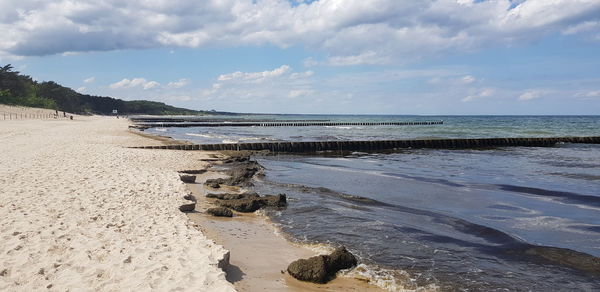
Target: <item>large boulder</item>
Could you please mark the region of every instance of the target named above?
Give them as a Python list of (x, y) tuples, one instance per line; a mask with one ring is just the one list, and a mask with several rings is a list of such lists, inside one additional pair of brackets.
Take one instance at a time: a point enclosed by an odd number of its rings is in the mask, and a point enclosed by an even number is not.
[(348, 251), (342, 246), (329, 255), (321, 255), (305, 259), (300, 259), (293, 262), (289, 265), (287, 270), (290, 275), (299, 280), (317, 283), (325, 283), (334, 278), (336, 274), (339, 270), (352, 268), (357, 265), (357, 260), (355, 256)]
[(327, 270), (327, 256), (321, 255), (320, 256), (316, 256), (306, 259), (300, 259), (293, 262), (288, 266), (287, 270), (290, 275), (297, 279), (302, 281), (306, 281), (316, 283), (325, 283), (329, 281), (330, 276)]
[(333, 251), (329, 256), (329, 259), (327, 265), (329, 271), (336, 271), (333, 273), (337, 273), (337, 271), (344, 269), (348, 269), (357, 265), (357, 259), (353, 254), (346, 250), (346, 248), (342, 246)]
[(265, 206), (280, 207), (286, 207), (287, 205), (287, 198), (285, 194), (279, 194), (277, 195), (265, 195), (262, 199)]
[(231, 217), (233, 216), (233, 212), (229, 209), (224, 207), (218, 207), (214, 208), (209, 208), (207, 211), (208, 214), (218, 217)]

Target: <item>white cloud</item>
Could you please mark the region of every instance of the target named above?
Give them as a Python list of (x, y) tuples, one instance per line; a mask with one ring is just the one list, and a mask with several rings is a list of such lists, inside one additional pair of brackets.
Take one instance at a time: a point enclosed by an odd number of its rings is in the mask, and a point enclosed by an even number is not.
[(292, 73), (290, 76), (291, 79), (295, 79), (306, 78), (310, 77), (314, 75), (314, 71), (308, 70), (308, 71), (297, 73)]
[(297, 97), (309, 95), (315, 92), (314, 90), (306, 89), (300, 89), (298, 90), (292, 90), (290, 91), (288, 96), (291, 98), (295, 98)]
[(329, 58), (329, 64), (335, 66), (361, 65), (366, 64), (374, 65), (379, 64), (383, 64), (389, 61), (385, 58), (380, 56), (374, 51), (368, 51), (357, 55), (345, 56), (334, 56)]
[(185, 86), (189, 83), (189, 79), (184, 78), (182, 79), (177, 80), (179, 81), (169, 82), (167, 86), (171, 88), (180, 88)]
[(477, 99), (493, 96), (496, 92), (496, 90), (492, 88), (485, 88), (472, 95), (470, 95), (466, 97), (461, 100), (463, 102), (469, 102), (474, 100)]
[(239, 71), (227, 74), (220, 75), (218, 78), (218, 81), (243, 81), (259, 83), (271, 78), (275, 78), (280, 76), (286, 73), (291, 68), (287, 65), (283, 65), (279, 67), (269, 71), (255, 72), (247, 72), (249, 73)]
[(143, 84), (143, 89), (146, 90), (158, 87), (159, 85), (160, 87), (160, 83), (159, 83), (155, 81), (150, 81)]
[(139, 87), (144, 88), (142, 89), (146, 90), (154, 88), (161, 86), (159, 85), (161, 84), (155, 81), (148, 81), (144, 78), (135, 78), (130, 80), (130, 79), (125, 78), (120, 81), (114, 83), (109, 86), (112, 89), (125, 89)]
[(319, 63), (319, 62), (315, 60), (311, 57), (310, 57), (303, 60), (303, 66), (306, 67), (313, 67), (318, 65)]
[(575, 94), (574, 96), (576, 97), (593, 98), (600, 97), (600, 90), (593, 90), (595, 91), (580, 92)]
[(460, 78), (459, 82), (463, 84), (470, 84), (476, 81), (476, 78), (470, 75), (463, 76), (465, 77)]
[(88, 78), (83, 80), (84, 83), (93, 83), (95, 81), (95, 77), (90, 77)]
[[(447, 52), (468, 51), (492, 45), (507, 45), (533, 41), (552, 33), (577, 34), (598, 38), (598, 23), (600, 19), (600, 0), (533, 0), (521, 1), (497, 0), (493, 1), (443, 0), (418, 1), (378, 0), (339, 0), (299, 1), (293, 5), (287, 0), (250, 1), (246, 0), (180, 0), (175, 3), (165, 0), (148, 1), (142, 0), (127, 1), (126, 5), (118, 1), (66, 0), (48, 1), (26, 0), (4, 0), (0, 4), (0, 55), (24, 56), (127, 49), (217, 46), (224, 47), (267, 44), (283, 47), (298, 45), (323, 51), (329, 56), (328, 63), (332, 65), (382, 64), (408, 62)], [(314, 59), (306, 59), (305, 66), (316, 66)]]
[(86, 89), (86, 87), (80, 87), (75, 90), (79, 93), (83, 93)]
[(539, 98), (544, 94), (544, 92), (539, 90), (529, 90), (523, 93), (519, 96), (519, 100), (525, 101), (527, 100), (531, 100)]

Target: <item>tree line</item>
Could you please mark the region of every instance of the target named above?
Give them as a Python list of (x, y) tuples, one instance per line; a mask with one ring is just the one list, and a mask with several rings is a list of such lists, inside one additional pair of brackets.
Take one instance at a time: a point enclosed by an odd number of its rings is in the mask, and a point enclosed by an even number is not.
[(110, 97), (95, 96), (79, 93), (72, 89), (61, 85), (52, 81), (38, 82), (33, 80), (30, 76), (19, 74), (10, 64), (0, 67), (0, 104), (45, 108), (80, 114), (111, 114), (113, 110), (118, 110), (118, 114), (141, 114), (164, 115), (196, 115), (206, 113), (205, 111), (198, 111), (175, 107), (159, 102), (142, 100), (126, 101)]

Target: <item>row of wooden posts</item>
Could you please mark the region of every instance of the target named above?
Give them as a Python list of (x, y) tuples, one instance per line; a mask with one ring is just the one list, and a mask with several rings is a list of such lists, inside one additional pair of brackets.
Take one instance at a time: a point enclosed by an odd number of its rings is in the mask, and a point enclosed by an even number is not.
[(386, 125), (401, 126), (424, 125), (442, 125), (444, 121), (414, 121), (412, 122), (230, 122), (208, 123), (164, 123), (160, 122), (144, 123), (137, 123), (137, 128), (166, 127), (294, 127), (317, 126), (371, 126)]
[(326, 141), (304, 142), (282, 142), (260, 143), (216, 144), (193, 144), (150, 146), (132, 147), (132, 148), (155, 149), (190, 150), (199, 150), (216, 151), (231, 150), (235, 151), (246, 150), (268, 150), (274, 152), (306, 152), (329, 151), (366, 151), (420, 148), (457, 149), (500, 147), (515, 146), (538, 147), (548, 147), (553, 146), (558, 143), (575, 143), (600, 144), (600, 136), (595, 136), (591, 137), (559, 137), (537, 138), (492, 138), (470, 139), (430, 139), (396, 140), (354, 141)]

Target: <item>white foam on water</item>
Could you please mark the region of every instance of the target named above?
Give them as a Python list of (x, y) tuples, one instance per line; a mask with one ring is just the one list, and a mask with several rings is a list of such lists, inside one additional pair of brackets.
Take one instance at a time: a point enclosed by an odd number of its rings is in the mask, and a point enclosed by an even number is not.
[(352, 270), (344, 270), (338, 273), (340, 276), (353, 278), (368, 282), (381, 288), (388, 291), (417, 292), (421, 292), (440, 291), (440, 288), (434, 284), (429, 284), (425, 286), (417, 286), (414, 279), (413, 279), (408, 272), (401, 270), (395, 270), (387, 269), (376, 266), (364, 264), (360, 264)]

